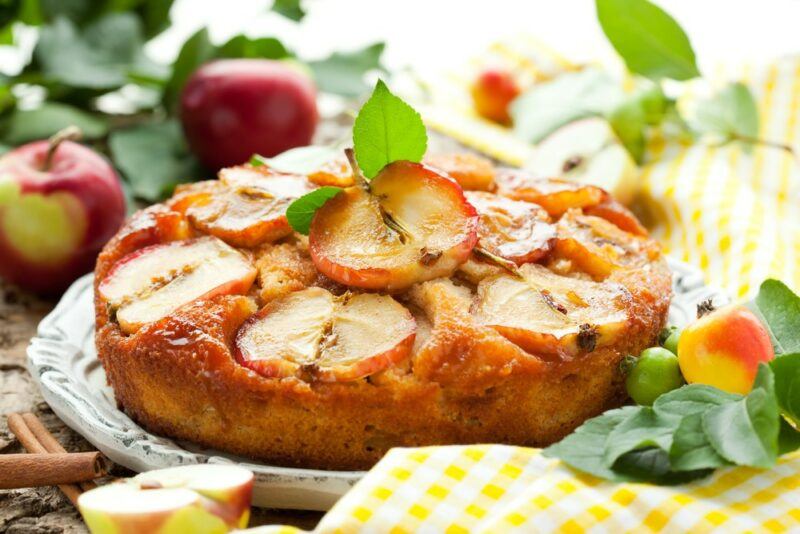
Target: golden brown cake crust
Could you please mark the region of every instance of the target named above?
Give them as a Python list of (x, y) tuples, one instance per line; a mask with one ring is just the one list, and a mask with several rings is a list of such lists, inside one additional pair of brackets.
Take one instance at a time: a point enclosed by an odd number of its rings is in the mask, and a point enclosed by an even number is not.
[[(314, 285), (340, 291), (342, 286), (315, 274), (301, 238), (294, 237), (246, 251), (260, 268), (256, 284), (247, 296), (219, 296), (191, 303), (128, 336), (122, 332), (96, 289), (97, 350), (120, 406), (137, 422), (152, 432), (276, 464), (327, 469), (360, 469), (370, 467), (392, 446), (494, 442), (543, 447), (563, 437), (586, 419), (623, 402), (626, 396), (619, 362), (628, 353), (636, 354), (654, 343), (665, 322), (671, 294), (671, 275), (654, 242), (641, 236), (647, 252), (644, 260), (612, 271), (607, 280), (621, 284), (628, 292), (625, 332), (615, 343), (573, 356), (547, 357), (527, 352), (475, 318), (470, 304), (476, 287), (465, 277), (432, 280), (415, 286), (395, 298), (411, 310), (418, 323), (417, 338), (409, 360), (366, 378), (342, 383), (307, 381), (297, 378), (267, 378), (239, 364), (234, 357), (233, 346), (238, 327), (263, 304), (286, 293)], [(144, 246), (187, 238), (198, 233), (183, 214), (160, 204), (137, 213), (101, 253), (96, 268), (96, 287), (118, 259)], [(568, 257), (558, 257), (559, 246), (544, 263), (553, 271), (585, 278)]]

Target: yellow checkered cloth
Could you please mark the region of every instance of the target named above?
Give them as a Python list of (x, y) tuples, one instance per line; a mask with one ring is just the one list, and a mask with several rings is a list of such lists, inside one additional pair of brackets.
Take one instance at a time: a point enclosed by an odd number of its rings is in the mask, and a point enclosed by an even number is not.
[(383, 532), (395, 534), (417, 532), (441, 532), (445, 533), (531, 531), (576, 533), (589, 532), (787, 532), (800, 529), (800, 453), (784, 456), (774, 469), (764, 471), (746, 468), (723, 469), (706, 479), (676, 487), (612, 483), (575, 473), (556, 460), (546, 459), (535, 449), (497, 445), (393, 449), (321, 520), (317, 533)]
[[(324, 517), (316, 531), (329, 532), (535, 532), (800, 532), (800, 453), (784, 456), (774, 469), (727, 468), (716, 471), (710, 478), (675, 487), (611, 483), (578, 474), (534, 449), (494, 445), (394, 449)], [(702, 268), (709, 282), (726, 288), (734, 297), (751, 296), (763, 279), (773, 275), (800, 289), (800, 197), (800, 166), (791, 156), (775, 148), (757, 147), (750, 151), (737, 144), (723, 147), (669, 143), (655, 131), (641, 175), (641, 206), (649, 212), (652, 232), (669, 254)], [(422, 108), (427, 124), (509, 164), (522, 165), (531, 149), (504, 129), (475, 117), (466, 90), (468, 76), (450, 75), (430, 85), (435, 103)], [(794, 145), (800, 132), (800, 60), (784, 60), (765, 67), (720, 68), (713, 75), (713, 84), (740, 79), (751, 85), (759, 106), (762, 138)], [(573, 65), (527, 38), (496, 45), (482, 61), (507, 62), (538, 80)]]

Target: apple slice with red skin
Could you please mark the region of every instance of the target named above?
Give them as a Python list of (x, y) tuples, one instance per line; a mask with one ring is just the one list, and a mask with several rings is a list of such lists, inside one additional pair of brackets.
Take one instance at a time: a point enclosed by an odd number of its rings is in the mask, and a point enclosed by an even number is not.
[(309, 244), (312, 259), (317, 269), (326, 276), (345, 285), (374, 290), (399, 291), (419, 282), (450, 275), (467, 259), (477, 240), (478, 215), (473, 206), (468, 203), (460, 186), (454, 181), (424, 165), (405, 161), (396, 161), (386, 166), (371, 182), (346, 189), (330, 200), (316, 212), (310, 227)]
[(648, 231), (637, 218), (629, 209), (613, 198), (609, 197), (604, 201), (597, 205), (588, 207), (583, 210), (585, 214), (602, 218), (614, 224), (622, 230), (635, 235), (644, 237), (648, 235)]
[(546, 211), (538, 205), (527, 202), (513, 200), (490, 193), (469, 191), (465, 193), (467, 199), (478, 211), (480, 218), (478, 233), (479, 237), (478, 246), (484, 250), (520, 265), (524, 263), (539, 261), (549, 253), (553, 246), (556, 234), (555, 227), (549, 223), (549, 217)]
[(312, 287), (272, 301), (243, 325), (236, 336), (236, 356), (241, 364), (267, 377), (285, 377), (294, 376), (329, 382), (340, 382), (356, 380), (384, 370), (405, 359), (410, 355), (416, 333), (416, 322), (409, 311), (389, 296), (368, 293), (337, 296), (322, 288)]
[(204, 232), (215, 236), (234, 246), (251, 248), (267, 242), (271, 242), (290, 234), (292, 230), (285, 215), (286, 209), (291, 202), (315, 188), (304, 176), (277, 173), (261, 167), (240, 166), (220, 170), (220, 182), (206, 182), (184, 190), (173, 203), (173, 209), (184, 210), (188, 218), (194, 226)]
[(527, 351), (545, 358), (570, 358), (581, 351), (590, 352), (596, 348), (611, 343), (624, 334), (629, 315), (630, 294), (622, 285), (609, 282), (601, 283), (558, 275), (537, 264), (526, 264), (517, 269), (516, 274), (504, 273), (485, 278), (478, 286), (475, 313), (478, 321), (497, 330), (500, 334)]
[(615, 269), (640, 267), (656, 259), (660, 253), (659, 245), (650, 238), (632, 234), (621, 229), (616, 225), (603, 218), (584, 214), (577, 210), (570, 210), (558, 221), (555, 254), (570, 261), (596, 280), (602, 280), (609, 276)]
[(138, 250), (120, 259), (108, 273), (98, 287), (99, 295), (114, 312), (121, 329), (126, 333), (133, 333), (145, 324), (155, 321), (167, 315), (182, 305), (200, 298), (207, 298), (222, 294), (243, 294), (248, 291), (256, 275), (256, 270), (252, 263), (239, 252), (213, 236), (155, 245)]
[(574, 208), (585, 208), (598, 205), (608, 198), (608, 193), (599, 187), (560, 180), (546, 179), (538, 179), (522, 171), (511, 169), (499, 169), (496, 174), (495, 180), (497, 185), (496, 194), (510, 198), (535, 203), (541, 205), (552, 217), (559, 217), (569, 209)]

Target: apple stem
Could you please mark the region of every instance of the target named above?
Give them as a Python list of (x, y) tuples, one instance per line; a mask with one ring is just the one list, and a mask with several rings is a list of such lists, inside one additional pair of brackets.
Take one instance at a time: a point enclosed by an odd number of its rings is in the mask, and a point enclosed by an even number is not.
[[(385, 226), (397, 234), (401, 242), (405, 244), (410, 239), (411, 234), (404, 226), (404, 225), (389, 213), (385, 211), (379, 202), (375, 202), (380, 213)], [(344, 152), (353, 171), (355, 182), (372, 198), (373, 198), (370, 186), (367, 180), (359, 166), (352, 148), (346, 148)]]
[(50, 169), (54, 155), (61, 143), (68, 140), (73, 141), (79, 141), (82, 137), (82, 131), (76, 125), (70, 125), (54, 134), (49, 139), (49, 146), (42, 169), (43, 171), (47, 171)]

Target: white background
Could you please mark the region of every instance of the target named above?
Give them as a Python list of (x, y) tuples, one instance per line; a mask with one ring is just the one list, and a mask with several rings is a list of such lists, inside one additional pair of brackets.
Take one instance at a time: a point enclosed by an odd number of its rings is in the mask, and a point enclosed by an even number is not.
[[(180, 43), (201, 26), (208, 25), (215, 43), (241, 32), (254, 36), (277, 36), (307, 59), (322, 56), (333, 50), (353, 48), (379, 40), (388, 42), (385, 63), (392, 68), (412, 66), (422, 70), (446, 68), (455, 62), (461, 63), (499, 39), (521, 33), (531, 33), (572, 59), (579, 60), (601, 57), (611, 52), (595, 18), (594, 0), (305, 0), (308, 16), (298, 25), (268, 11), (271, 0), (178, 0), (172, 10), (174, 27), (157, 39), (150, 48), (153, 55), (165, 60), (173, 58)], [(654, 0), (676, 18), (687, 32), (694, 46), (702, 70), (720, 60), (763, 60), (800, 52), (800, 0)]]

